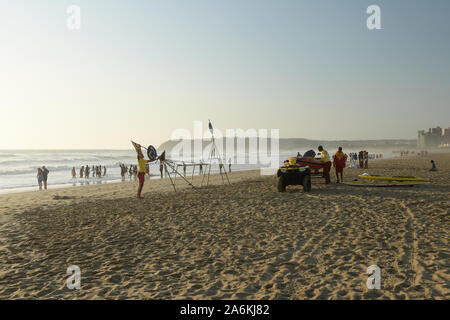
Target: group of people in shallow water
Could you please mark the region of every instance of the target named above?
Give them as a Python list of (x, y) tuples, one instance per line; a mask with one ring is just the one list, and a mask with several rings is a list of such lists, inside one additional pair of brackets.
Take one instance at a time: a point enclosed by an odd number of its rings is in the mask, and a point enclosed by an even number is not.
[[(137, 165), (132, 165), (128, 166), (124, 164), (120, 164), (121, 174), (122, 181), (125, 181), (125, 176), (128, 174), (131, 180), (131, 178), (132, 178), (136, 179), (138, 174), (138, 169)], [(148, 176), (150, 171), (149, 172), (148, 164), (146, 164), (146, 172)]]
[[(106, 176), (107, 170), (106, 166), (98, 165), (99, 166), (94, 166), (94, 165), (90, 167), (87, 164), (86, 166), (82, 166), (79, 171), (79, 178), (84, 178), (89, 179), (90, 177), (95, 178), (101, 178), (102, 176)], [(77, 176), (75, 167), (73, 167), (72, 170), (72, 178), (76, 178)]]

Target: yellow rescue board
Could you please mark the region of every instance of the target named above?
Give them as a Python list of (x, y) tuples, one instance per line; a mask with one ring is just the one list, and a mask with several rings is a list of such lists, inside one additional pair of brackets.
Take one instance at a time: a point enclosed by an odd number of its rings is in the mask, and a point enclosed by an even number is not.
[(414, 181), (389, 181), (383, 180), (385, 181), (371, 182), (358, 181), (344, 182), (343, 184), (351, 186), (366, 187), (392, 187), (407, 186), (411, 186), (424, 184), (424, 182)]
[(364, 175), (359, 175), (360, 178), (368, 179), (373, 180), (393, 181), (404, 181), (423, 182), (428, 182), (428, 179), (412, 177), (384, 177), (380, 176)]

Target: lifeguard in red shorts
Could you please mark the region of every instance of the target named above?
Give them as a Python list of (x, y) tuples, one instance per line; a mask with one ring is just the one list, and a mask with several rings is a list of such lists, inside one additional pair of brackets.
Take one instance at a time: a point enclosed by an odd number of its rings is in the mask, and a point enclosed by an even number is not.
[(323, 164), (323, 176), (325, 179), (325, 184), (329, 184), (331, 182), (330, 175), (331, 163), (329, 155), (327, 151), (322, 148), (324, 147), (320, 146), (319, 145), (318, 149), (320, 153), (321, 157), (321, 161)]
[[(347, 155), (343, 153), (342, 148), (343, 147), (339, 147), (333, 158), (333, 165), (335, 169), (336, 173), (337, 183), (342, 183), (343, 181), (343, 171), (346, 165), (347, 157)], [(340, 177), (339, 179), (339, 175), (340, 173)]]
[(138, 188), (137, 197), (138, 199), (142, 199), (141, 193), (144, 185), (145, 179), (145, 175), (147, 170), (146, 166), (149, 161), (150, 163), (150, 160), (145, 160), (143, 154), (142, 155), (141, 145), (138, 144), (134, 142), (132, 142), (133, 146), (134, 146), (137, 153), (138, 171), (138, 175), (139, 184)]

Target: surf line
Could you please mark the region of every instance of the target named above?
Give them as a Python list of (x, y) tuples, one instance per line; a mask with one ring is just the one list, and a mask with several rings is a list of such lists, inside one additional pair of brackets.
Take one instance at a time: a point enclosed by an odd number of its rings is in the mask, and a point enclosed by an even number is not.
[(205, 307), (197, 306), (199, 307), (194, 306), (190, 306), (188, 303), (186, 307), (181, 307), (180, 312), (181, 315), (207, 315), (209, 319), (211, 317), (214, 311), (214, 307)]

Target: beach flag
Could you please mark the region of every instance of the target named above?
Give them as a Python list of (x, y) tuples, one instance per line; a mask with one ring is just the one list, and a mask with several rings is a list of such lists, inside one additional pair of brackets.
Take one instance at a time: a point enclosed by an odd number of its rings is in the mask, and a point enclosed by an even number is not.
[(138, 155), (143, 157), (141, 146), (141, 145), (136, 143), (132, 141), (131, 142), (136, 151)]
[(212, 135), (213, 134), (214, 134), (213, 126), (212, 125), (210, 119), (209, 121), (209, 129)]

